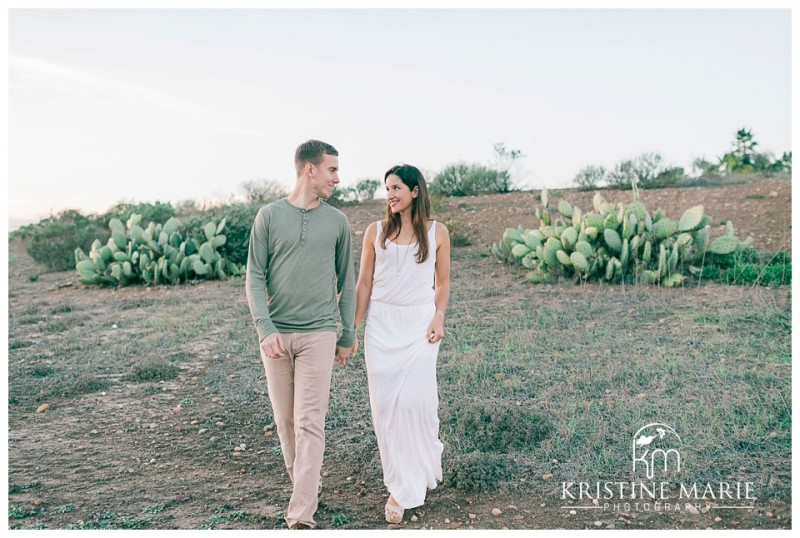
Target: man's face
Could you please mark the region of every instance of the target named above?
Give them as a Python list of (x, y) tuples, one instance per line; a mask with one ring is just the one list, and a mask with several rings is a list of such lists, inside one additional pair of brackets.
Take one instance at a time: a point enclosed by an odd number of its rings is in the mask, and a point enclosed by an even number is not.
[(311, 165), (312, 189), (317, 196), (324, 199), (330, 198), (336, 186), (339, 182), (338, 171), (338, 156), (325, 154), (321, 163), (317, 166)]

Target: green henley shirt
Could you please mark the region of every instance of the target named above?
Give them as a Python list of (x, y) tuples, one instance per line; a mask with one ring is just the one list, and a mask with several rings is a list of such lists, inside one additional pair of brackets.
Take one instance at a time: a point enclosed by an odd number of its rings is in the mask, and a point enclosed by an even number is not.
[[(337, 344), (343, 347), (351, 347), (354, 342), (355, 284), (349, 223), (344, 213), (322, 201), (313, 209), (303, 209), (292, 206), (285, 197), (261, 208), (255, 218), (251, 232), (246, 273), (246, 295), (259, 340), (275, 332), (288, 333), (337, 330), (337, 320), (343, 328)], [(337, 292), (339, 296), (337, 309)]]

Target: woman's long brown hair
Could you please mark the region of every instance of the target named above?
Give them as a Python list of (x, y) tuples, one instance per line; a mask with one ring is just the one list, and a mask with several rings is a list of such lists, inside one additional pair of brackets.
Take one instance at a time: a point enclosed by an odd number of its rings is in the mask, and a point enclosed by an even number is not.
[[(431, 211), (427, 187), (423, 176), (419, 169), (413, 166), (405, 164), (393, 167), (386, 172), (384, 178), (385, 183), (390, 175), (396, 175), (413, 192), (415, 187), (419, 188), (417, 198), (412, 198), (411, 209), (411, 218), (414, 235), (417, 241), (418, 247), (416, 258), (417, 263), (423, 263), (429, 256), (429, 246), (427, 224)], [(386, 250), (386, 241), (399, 236), (402, 226), (400, 213), (393, 213), (387, 203), (386, 215), (381, 236), (381, 247)]]

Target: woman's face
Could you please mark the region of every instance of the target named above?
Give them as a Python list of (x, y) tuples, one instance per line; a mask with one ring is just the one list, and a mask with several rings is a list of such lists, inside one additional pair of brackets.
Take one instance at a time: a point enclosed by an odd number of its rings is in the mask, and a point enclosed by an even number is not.
[(399, 213), (404, 211), (410, 209), (413, 199), (417, 197), (418, 191), (416, 186), (413, 193), (409, 188), (397, 175), (392, 174), (387, 177), (385, 182), (387, 203), (392, 213)]

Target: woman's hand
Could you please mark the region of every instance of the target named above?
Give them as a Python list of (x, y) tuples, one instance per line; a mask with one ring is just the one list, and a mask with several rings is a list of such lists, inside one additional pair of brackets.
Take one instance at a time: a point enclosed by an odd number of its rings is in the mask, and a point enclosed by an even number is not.
[(436, 343), (442, 340), (444, 336), (443, 321), (444, 323), (444, 313), (437, 311), (427, 330), (426, 334), (427, 340), (431, 343)]

